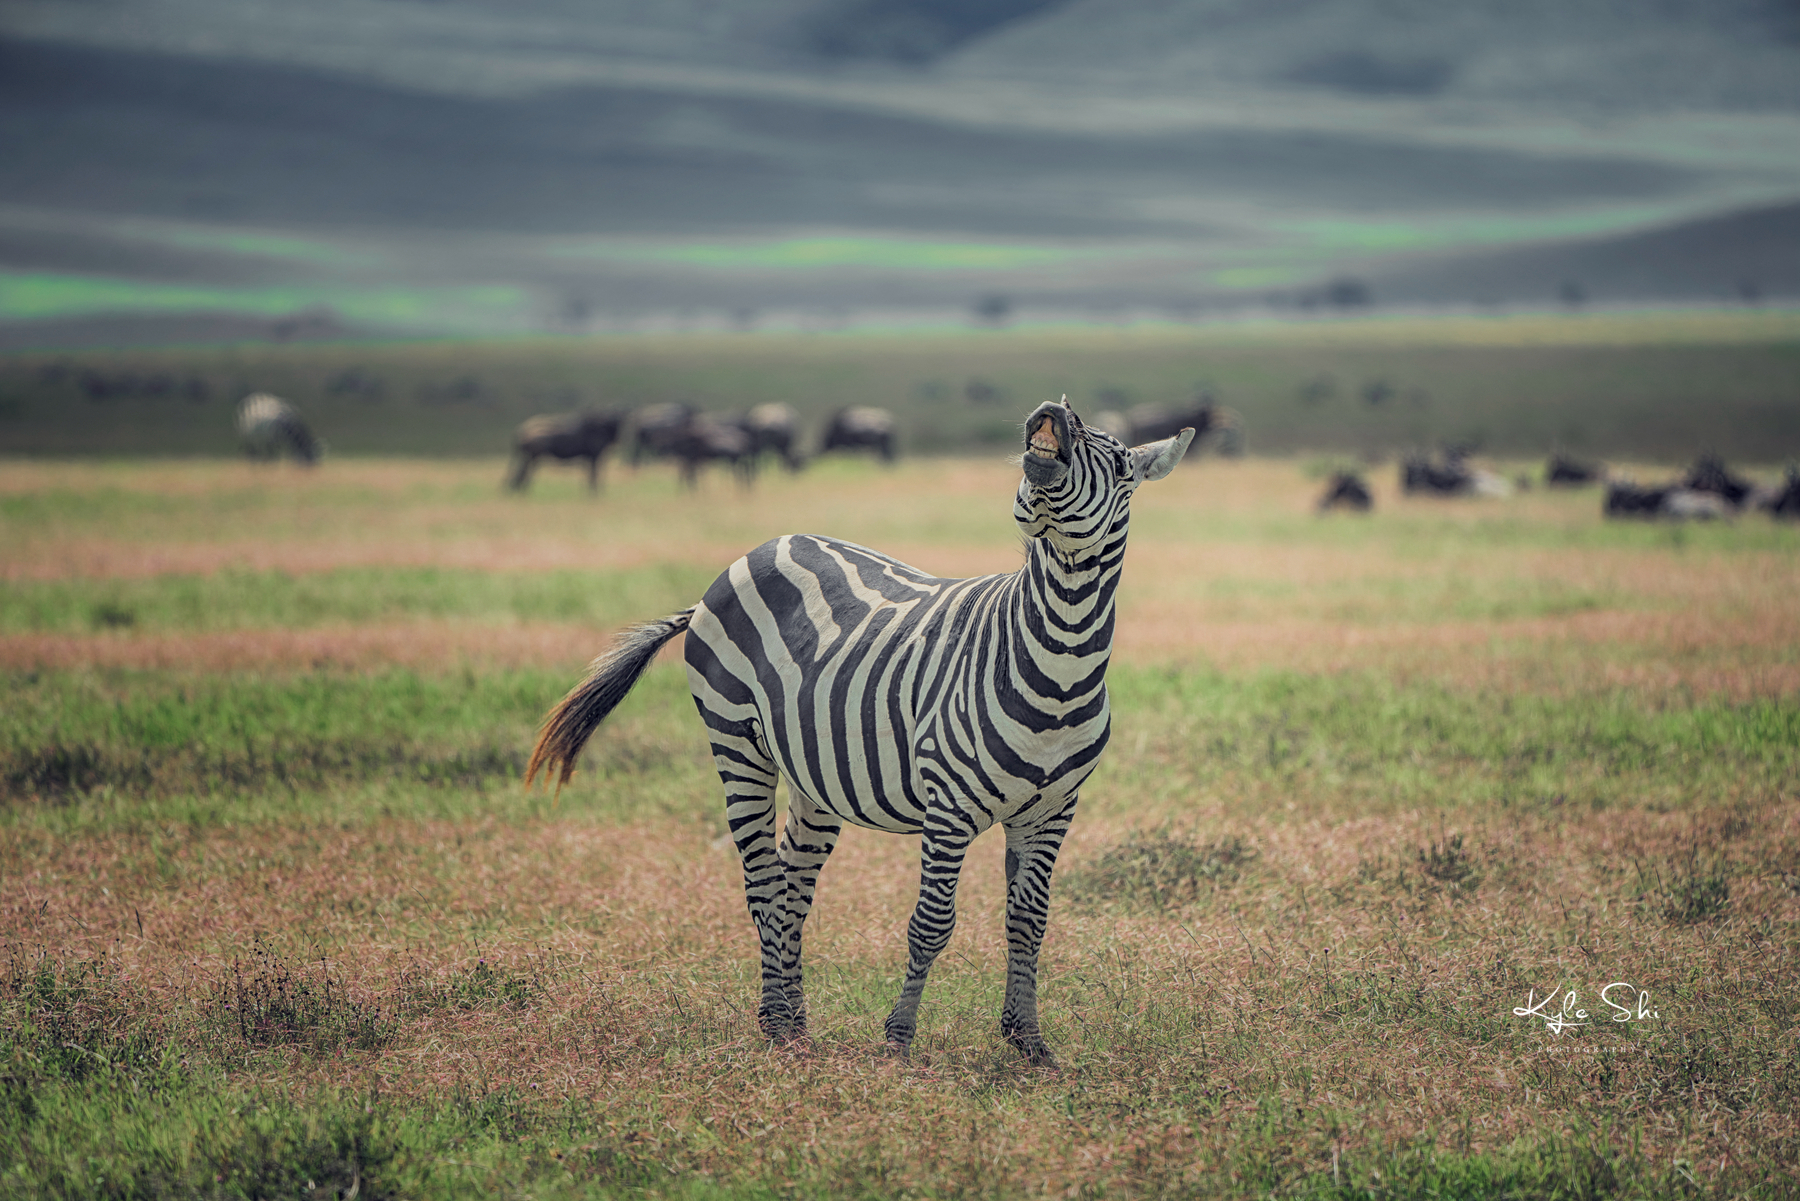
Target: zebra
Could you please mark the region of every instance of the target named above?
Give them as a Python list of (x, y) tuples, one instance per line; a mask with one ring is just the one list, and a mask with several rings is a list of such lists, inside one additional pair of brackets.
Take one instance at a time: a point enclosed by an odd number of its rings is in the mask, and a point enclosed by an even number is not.
[[(1046, 924), (1051, 873), (1082, 788), (1108, 741), (1111, 721), (1106, 687), (1131, 497), (1142, 483), (1167, 476), (1188, 449), (1193, 429), (1135, 449), (1084, 424), (1064, 398), (1031, 412), (1013, 516), (1025, 539), (1025, 564), (1014, 573), (963, 579), (939, 579), (863, 546), (819, 535), (777, 536), (733, 563), (692, 607), (624, 632), (547, 716), (526, 769), (528, 786), (542, 769), (561, 788), (592, 731), (630, 690), (662, 646), (683, 632), (689, 684), (725, 790), (727, 823), (742, 862), (746, 901), (761, 949), (760, 1029), (775, 1041), (805, 1037), (807, 1014), (802, 984), (801, 937), (821, 870), (847, 821), (877, 830), (921, 835), (921, 889), (909, 925), (904, 985), (884, 1027), (887, 1045), (904, 1057), (913, 1041), (926, 975), (955, 928), (957, 880), (972, 839), (996, 823), (1005, 832), (1007, 971), (1001, 1035), (1033, 1064), (1055, 1066), (1040, 1030), (1036, 997), (1037, 955)], [(774, 795), (780, 777), (789, 783), (790, 811), (778, 846)]]
[(323, 448), (293, 406), (269, 393), (253, 393), (242, 399), (237, 412), (237, 426), (243, 451), (249, 458), (267, 460), (279, 459), (285, 451), (292, 454), (298, 462), (311, 467), (322, 456)]

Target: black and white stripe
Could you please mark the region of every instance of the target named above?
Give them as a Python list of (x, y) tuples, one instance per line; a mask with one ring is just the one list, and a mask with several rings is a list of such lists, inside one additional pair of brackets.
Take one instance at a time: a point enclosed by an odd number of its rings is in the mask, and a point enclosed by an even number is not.
[(316, 463), (323, 454), (321, 445), (294, 407), (282, 399), (267, 393), (252, 393), (241, 400), (237, 413), (237, 426), (242, 447), (249, 458), (270, 460), (279, 459), (284, 453), (291, 454), (299, 462), (310, 465)]
[[(1008, 973), (1001, 1023), (1003, 1036), (1034, 1062), (1052, 1062), (1036, 1020), (1036, 961), (1047, 918), (1050, 876), (1080, 792), (1109, 737), (1110, 717), (1105, 686), (1132, 494), (1141, 483), (1167, 474), (1187, 450), (1193, 431), (1135, 449), (1083, 424), (1066, 402), (1042, 405), (1030, 415), (1015, 518), (1026, 537), (1027, 563), (1015, 573), (967, 579), (938, 579), (872, 550), (828, 537), (789, 534), (764, 544), (729, 566), (695, 607), (626, 633), (548, 717), (527, 773), (559, 769), (565, 781), (582, 744), (646, 668), (658, 648), (683, 631), (691, 688), (725, 786), (728, 823), (742, 860), (747, 901), (762, 947), (761, 1025), (772, 1037), (793, 1038), (805, 1031), (800, 939), (820, 871), (847, 821), (880, 830), (921, 834), (921, 894), (908, 929), (909, 957), (900, 999), (885, 1024), (888, 1041), (903, 1051), (915, 1037), (917, 1008), (930, 966), (952, 936), (959, 871), (972, 839), (997, 823), (1006, 833)], [(789, 781), (790, 813), (779, 843), (774, 795), (779, 777)]]

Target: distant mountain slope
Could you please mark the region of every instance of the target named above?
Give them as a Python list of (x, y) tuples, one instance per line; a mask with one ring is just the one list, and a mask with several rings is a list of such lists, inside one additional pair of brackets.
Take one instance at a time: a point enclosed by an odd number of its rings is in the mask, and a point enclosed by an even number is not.
[(1754, 302), (1774, 297), (1800, 297), (1800, 204), (1788, 204), (1677, 224), (1616, 237), (1563, 240), (1392, 267), (1376, 274), (1373, 285), (1378, 298), (1405, 303), (1516, 302), (1520, 299), (1584, 303), (1686, 300)]
[(586, 328), (594, 314), (711, 309), (737, 322), (764, 308), (966, 307), (1000, 293), (1024, 310), (1169, 306), (1182, 311), (1314, 294), (1336, 276), (1372, 281), (1376, 299), (1541, 301), (1572, 280), (1596, 297), (1701, 297), (1790, 290), (1779, 215), (1800, 196), (1800, 9), (1793, 0), (1527, 0), (1507, 5), (1454, 0), (442, 0), (11, 0), (0, 9), (0, 320), (87, 320), (112, 314), (242, 313), (256, 323), (328, 306), (358, 327), (483, 328)]
[(1183, 215), (1180, 199), (1203, 191), (1216, 202), (1286, 203), (1294, 210), (1397, 213), (1502, 204), (1521, 210), (1663, 198), (1690, 182), (1687, 169), (1635, 159), (1447, 146), (1375, 134), (1210, 128), (1126, 137), (976, 129), (838, 106), (613, 87), (568, 88), (517, 97), (458, 97), (411, 92), (306, 69), (13, 42), (0, 44), (0, 140), (14, 148), (13, 169), (0, 177), (0, 203), (243, 224), (529, 232), (738, 233), (816, 225), (1081, 237), (1174, 237), (1206, 232), (1214, 214)]
[(1361, 96), (1429, 97), (1472, 103), (1658, 111), (1681, 108), (1747, 110), (1800, 108), (1800, 7), (1788, 0), (1576, 0), (1361, 0), (1076, 0), (1009, 27), (958, 55), (954, 69), (980, 76), (1000, 72), (1082, 79), (1130, 77), (1148, 91), (1185, 87), (1311, 90)]

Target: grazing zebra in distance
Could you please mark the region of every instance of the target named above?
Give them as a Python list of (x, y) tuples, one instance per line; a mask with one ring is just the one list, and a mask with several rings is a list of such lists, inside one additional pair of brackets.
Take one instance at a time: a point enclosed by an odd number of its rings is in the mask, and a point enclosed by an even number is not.
[(243, 399), (237, 411), (237, 426), (243, 451), (252, 459), (278, 460), (284, 452), (291, 453), (298, 462), (309, 466), (315, 464), (323, 453), (322, 447), (293, 406), (275, 396), (265, 393), (253, 393)]
[[(546, 718), (526, 772), (528, 784), (541, 769), (565, 782), (586, 740), (644, 672), (661, 646), (684, 632), (688, 679), (726, 792), (726, 817), (743, 864), (747, 905), (761, 944), (760, 1028), (771, 1038), (789, 1039), (806, 1033), (800, 939), (820, 871), (847, 821), (878, 830), (921, 834), (921, 891), (908, 928), (908, 961), (902, 991), (885, 1025), (887, 1041), (904, 1055), (915, 1035), (917, 1010), (928, 971), (954, 930), (957, 877), (972, 839), (998, 822), (1006, 835), (1008, 969), (1000, 1029), (1004, 1038), (1034, 1063), (1054, 1064), (1036, 1016), (1037, 956), (1047, 918), (1050, 876), (1080, 792), (1110, 734), (1106, 676), (1132, 495), (1142, 483), (1168, 475), (1189, 447), (1193, 430), (1135, 449), (1086, 426), (1064, 400), (1032, 411), (1013, 516), (1026, 538), (1026, 563), (1015, 573), (966, 579), (938, 579), (867, 548), (823, 536), (789, 534), (761, 545), (726, 569), (696, 606), (625, 632)], [(784, 837), (777, 845), (775, 789), (784, 776), (791, 799)]]

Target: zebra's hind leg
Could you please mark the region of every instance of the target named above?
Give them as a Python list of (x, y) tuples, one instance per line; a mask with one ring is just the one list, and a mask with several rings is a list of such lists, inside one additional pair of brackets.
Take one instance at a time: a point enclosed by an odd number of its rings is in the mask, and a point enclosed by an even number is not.
[[(781, 947), (779, 985), (787, 1004), (788, 1038), (804, 1036), (807, 1016), (803, 985), (802, 956), (802, 930), (814, 899), (819, 874), (842, 832), (842, 822), (790, 787), (790, 804), (779, 855), (786, 886), (776, 914), (783, 934)], [(771, 985), (765, 963), (764, 1006), (769, 1006)]]
[(777, 843), (775, 794), (778, 778), (775, 762), (757, 741), (753, 722), (729, 723), (701, 708), (711, 728), (711, 748), (725, 791), (727, 824), (742, 863), (746, 904), (760, 944), (762, 995), (758, 1010), (759, 1027), (768, 1038), (793, 1038), (793, 1010), (787, 996), (783, 972), (787, 878)]
[(1075, 804), (1072, 797), (1062, 812), (1039, 826), (1006, 829), (1007, 847), (1005, 863), (1008, 884), (1006, 912), (1008, 951), (1007, 977), (1001, 1020), (1001, 1035), (1033, 1064), (1055, 1067), (1055, 1058), (1041, 1036), (1037, 1008), (1037, 975), (1038, 955), (1047, 922), (1050, 881), (1058, 851), (1069, 827)]
[(886, 1021), (885, 1034), (888, 1045), (905, 1057), (916, 1034), (918, 1008), (930, 966), (950, 940), (956, 921), (955, 897), (961, 869), (970, 843), (980, 831), (961, 814), (935, 803), (928, 811), (921, 835), (921, 875), (920, 896), (908, 926), (908, 964), (900, 996)]

